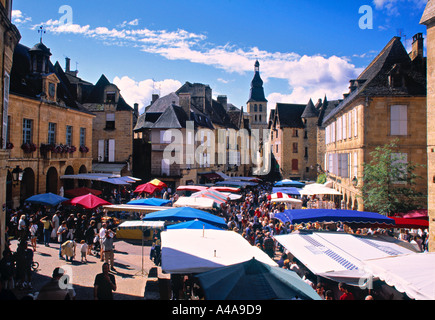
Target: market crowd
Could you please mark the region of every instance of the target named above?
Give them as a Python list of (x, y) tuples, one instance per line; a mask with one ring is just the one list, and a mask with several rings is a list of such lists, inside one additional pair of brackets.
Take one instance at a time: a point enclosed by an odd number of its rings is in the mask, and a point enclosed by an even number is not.
[[(6, 240), (17, 239), (19, 243), (15, 252), (11, 251), (9, 241), (0, 262), (1, 284), (3, 289), (31, 289), (33, 253), (37, 250), (37, 243), (47, 246), (54, 244), (59, 247), (59, 259), (71, 260), (80, 256), (81, 262), (87, 263), (87, 255), (98, 255), (105, 262), (103, 273), (107, 283), (114, 284), (115, 280), (109, 277), (105, 269), (114, 269), (113, 244), (116, 228), (117, 217), (108, 217), (99, 209), (87, 210), (76, 207), (60, 206), (53, 208), (42, 206), (35, 207), (25, 203), (19, 210), (7, 210)], [(344, 284), (338, 284), (319, 279), (314, 275), (273, 238), (274, 235), (288, 234), (297, 230), (321, 230), (326, 227), (318, 223), (295, 225), (284, 223), (274, 217), (278, 213), (287, 209), (284, 203), (270, 201), (268, 197), (272, 191), (272, 184), (262, 183), (255, 187), (242, 191), (242, 198), (238, 201), (230, 201), (214, 213), (226, 219), (228, 229), (237, 232), (247, 240), (252, 246), (256, 246), (277, 262), (280, 267), (294, 271), (316, 291), (324, 300), (339, 299), (375, 299), (383, 298), (376, 291), (353, 294), (351, 289)], [(383, 229), (354, 229), (342, 224), (327, 225), (328, 230), (360, 234), (386, 233), (391, 231)], [(405, 241), (416, 241), (421, 251), (427, 250), (427, 232), (420, 232), (416, 235), (412, 235), (406, 230), (398, 236)], [(126, 203), (133, 198), (132, 193), (113, 190), (112, 194), (106, 199), (113, 203)], [(165, 188), (158, 197), (170, 199), (175, 202), (179, 195)], [(174, 279), (173, 298), (179, 298), (180, 281)], [(151, 257), (156, 264), (160, 263), (159, 257), (153, 249)], [(303, 207), (311, 199), (303, 197)], [(159, 243), (161, 239), (156, 239), (152, 249)]]

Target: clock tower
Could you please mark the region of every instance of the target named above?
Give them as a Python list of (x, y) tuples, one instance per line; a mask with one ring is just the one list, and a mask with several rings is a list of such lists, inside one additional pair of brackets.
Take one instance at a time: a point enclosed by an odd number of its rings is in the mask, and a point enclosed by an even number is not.
[(247, 111), (249, 115), (250, 119), (250, 125), (252, 129), (267, 129), (268, 125), (267, 120), (267, 100), (264, 93), (263, 82), (260, 76), (260, 64), (258, 60), (254, 63), (254, 77), (251, 83), (251, 87), (249, 99), (247, 102)]

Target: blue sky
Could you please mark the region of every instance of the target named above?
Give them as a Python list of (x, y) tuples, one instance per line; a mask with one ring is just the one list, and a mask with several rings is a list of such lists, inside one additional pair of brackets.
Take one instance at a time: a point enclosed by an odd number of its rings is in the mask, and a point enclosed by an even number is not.
[[(425, 26), (418, 25), (427, 0), (343, 0), (337, 1), (249, 0), (162, 0), (158, 1), (138, 0), (113, 1), (109, 0), (15, 0), (13, 4), (13, 21), (19, 29), (22, 36), (21, 44), (32, 46), (39, 41), (38, 27), (44, 25), (46, 32), (42, 41), (51, 49), (53, 63), (57, 61), (64, 67), (66, 57), (70, 57), (72, 69), (78, 68), (80, 78), (95, 83), (103, 73), (120, 88), (123, 96), (131, 104), (138, 102), (141, 109), (150, 103), (152, 93), (166, 94), (177, 89), (187, 81), (209, 84), (213, 91), (213, 95), (227, 95), (228, 101), (238, 107), (245, 106), (248, 98), (255, 60), (260, 60), (260, 70), (270, 108), (274, 108), (276, 102), (305, 103), (311, 98), (315, 101), (327, 95), (328, 99), (339, 99), (348, 89), (349, 80), (356, 78), (392, 37), (402, 34), (403, 43), (410, 50), (412, 36), (419, 32), (426, 34)], [(358, 10), (364, 5), (369, 6), (373, 13), (373, 29), (360, 29), (359, 21), (365, 15)]]

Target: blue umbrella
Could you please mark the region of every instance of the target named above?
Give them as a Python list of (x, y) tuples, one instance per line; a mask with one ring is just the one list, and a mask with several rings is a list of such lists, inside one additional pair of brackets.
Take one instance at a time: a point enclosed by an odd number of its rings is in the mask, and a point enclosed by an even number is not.
[(210, 229), (221, 230), (223, 229), (218, 227), (202, 221), (196, 219), (194, 220), (188, 221), (168, 226), (167, 225), (167, 229)]
[(303, 188), (305, 185), (306, 184), (301, 182), (285, 179), (280, 181), (279, 181), (273, 185), (276, 187), (290, 187)]
[(349, 210), (329, 209), (299, 209), (295, 210), (287, 210), (283, 212), (276, 213), (274, 217), (285, 223), (286, 222), (290, 222), (291, 224), (310, 223), (318, 222), (323, 223), (333, 222), (352, 223), (381, 224), (394, 225), (395, 223), (394, 219), (392, 219), (378, 213)]
[(169, 203), (171, 203), (171, 200), (162, 199), (156, 198), (145, 198), (143, 199), (139, 199), (130, 201), (126, 204), (131, 205), (140, 205), (159, 206), (163, 206)]
[(274, 187), (273, 186), (272, 193), (276, 193), (279, 192), (284, 193), (289, 195), (293, 195), (300, 196), (300, 189), (295, 187)]
[(32, 196), (26, 199), (25, 202), (27, 202), (35, 204), (47, 205), (51, 206), (55, 206), (61, 203), (62, 202), (69, 200), (69, 199), (60, 196), (52, 193), (47, 193), (43, 194), (40, 194)]
[(321, 300), (320, 297), (309, 284), (305, 283), (295, 272), (278, 267), (274, 267), (261, 262), (253, 258), (246, 262), (218, 268), (196, 275), (199, 280), (205, 295), (206, 300), (272, 300), (281, 299), (288, 300), (292, 299), (313, 300)]
[(142, 220), (150, 220), (157, 221), (155, 220), (168, 221), (188, 221), (197, 219), (201, 221), (205, 222), (221, 227), (227, 227), (225, 220), (222, 218), (207, 212), (193, 208), (187, 207), (181, 207), (179, 208), (173, 208), (147, 214)]

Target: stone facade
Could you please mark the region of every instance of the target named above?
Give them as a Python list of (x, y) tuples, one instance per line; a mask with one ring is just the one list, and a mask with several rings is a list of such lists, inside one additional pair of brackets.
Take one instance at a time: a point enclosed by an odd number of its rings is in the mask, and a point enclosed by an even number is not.
[(434, 252), (435, 250), (435, 4), (433, 0), (429, 0), (428, 2), (420, 23), (427, 26), (427, 155), (428, 159), (427, 164), (428, 180), (428, 203), (429, 225), (429, 251)]
[[(80, 136), (80, 128), (86, 128), (86, 144), (91, 146), (92, 136), (92, 125), (93, 115), (55, 105), (46, 101), (40, 101), (16, 95), (11, 93), (10, 98), (9, 116), (11, 143), (15, 146), (10, 152), (9, 166), (12, 170), (18, 166), (23, 172), (22, 181), (17, 183), (10, 181), (11, 188), (8, 195), (8, 199), (12, 208), (16, 208), (27, 198), (35, 194), (50, 192), (58, 194), (63, 183), (60, 177), (66, 174), (88, 173), (92, 167), (92, 149), (87, 153), (81, 153), (78, 147)], [(41, 150), (41, 145), (48, 143), (49, 122), (56, 124), (56, 144), (66, 145), (66, 126), (72, 127), (72, 145), (77, 147), (74, 153), (57, 153), (51, 150), (44, 154)], [(23, 137), (23, 119), (32, 120), (32, 141), (37, 148), (34, 152), (27, 153), (21, 148)]]
[(21, 36), (18, 30), (11, 22), (12, 4), (12, 0), (0, 0), (0, 27), (1, 35), (0, 47), (2, 54), (0, 54), (0, 79), (2, 80), (0, 86), (0, 173), (0, 204), (1, 208), (0, 215), (0, 259), (5, 247), (5, 210), (7, 199), (7, 178), (9, 171), (8, 169), (9, 165), (8, 161), (9, 155), (9, 150), (5, 148), (8, 141), (7, 130), (8, 97), (9, 93), (4, 90), (6, 87), (9, 91), (9, 83), (13, 60), (13, 53), (16, 45), (19, 41)]
[[(423, 165), (427, 164), (426, 143), (426, 107), (424, 67), (425, 63), (423, 57), (414, 55), (415, 60), (407, 59), (408, 55), (399, 38), (395, 37), (389, 43), (357, 80), (351, 80), (350, 91), (342, 102), (324, 119), (326, 150), (324, 166), (336, 189), (342, 193), (344, 207), (355, 210), (364, 211), (364, 203), (360, 193), (363, 175), (363, 165), (371, 161), (370, 153), (377, 147), (397, 141), (397, 153), (406, 154), (407, 162)], [(415, 173), (422, 178), (417, 181), (416, 190), (427, 194), (427, 168), (419, 168)], [(418, 81), (410, 81), (410, 75), (402, 73), (413, 68), (413, 75), (418, 74)], [(390, 72), (401, 64), (400, 73)], [(396, 113), (400, 109), (400, 116)]]

